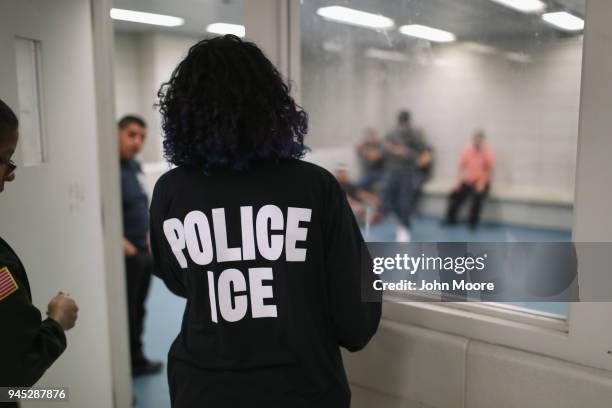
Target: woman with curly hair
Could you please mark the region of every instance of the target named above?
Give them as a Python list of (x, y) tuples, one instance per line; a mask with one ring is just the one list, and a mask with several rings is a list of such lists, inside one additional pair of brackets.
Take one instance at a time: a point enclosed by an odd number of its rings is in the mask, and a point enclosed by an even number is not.
[(201, 41), (193, 46), (159, 91), (165, 157), (177, 167), (163, 175), (156, 184), (151, 205), (151, 244), (157, 274), (172, 292), (187, 299), (181, 330), (169, 351), (168, 374), (172, 407), (349, 407), (351, 398), (339, 346), (354, 352), (364, 347), (376, 331), (380, 317), (380, 304), (361, 301), (361, 261), (370, 259), (344, 193), (333, 176), (320, 167), (298, 160), (305, 154), (304, 137), (307, 131), (307, 115), (294, 101), (280, 74), (256, 45), (230, 35)]

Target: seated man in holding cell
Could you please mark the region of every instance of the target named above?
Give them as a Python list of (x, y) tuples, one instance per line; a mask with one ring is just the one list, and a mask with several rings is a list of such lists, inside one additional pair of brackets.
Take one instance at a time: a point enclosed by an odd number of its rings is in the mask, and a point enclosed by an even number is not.
[(466, 147), (461, 154), (459, 168), (459, 178), (455, 185), (449, 198), (448, 208), (445, 220), (445, 224), (455, 224), (457, 220), (457, 216), (461, 206), (467, 198), (472, 197), (472, 202), (468, 222), (471, 229), (475, 229), (478, 225), (483, 202), (490, 188), (490, 183), (494, 165), (494, 154), (492, 150), (484, 141), (485, 136), (483, 131), (477, 131), (474, 136), (472, 144)]
[(361, 179), (358, 184), (360, 188), (368, 192), (373, 193), (378, 190), (384, 177), (384, 153), (382, 140), (374, 129), (368, 128), (366, 131), (365, 139), (360, 143), (356, 147), (357, 154), (361, 163), (363, 174)]
[(348, 171), (344, 168), (338, 168), (334, 174), (343, 191), (346, 193), (347, 200), (354, 214), (360, 221), (364, 221), (368, 216), (370, 221), (375, 221), (379, 220), (381, 216), (378, 212), (380, 205), (380, 201), (377, 196), (364, 189), (357, 186), (350, 181)]

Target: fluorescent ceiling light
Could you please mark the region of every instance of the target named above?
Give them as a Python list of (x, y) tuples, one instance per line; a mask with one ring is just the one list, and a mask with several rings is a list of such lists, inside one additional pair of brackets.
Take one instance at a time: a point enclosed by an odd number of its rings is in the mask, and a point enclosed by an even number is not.
[(184, 24), (184, 19), (177, 17), (131, 10), (112, 8), (110, 11), (110, 17), (115, 20), (119, 20), (139, 23), (171, 27), (180, 26)]
[(543, 1), (539, 0), (490, 0), (497, 3), (511, 8), (521, 12), (528, 13), (537, 13), (542, 12), (546, 9), (546, 5)]
[(409, 36), (420, 38), (435, 42), (451, 42), (456, 40), (456, 36), (452, 33), (442, 30), (422, 25), (415, 25), (405, 25), (400, 27), (399, 30), (402, 34)]
[(368, 48), (365, 52), (365, 56), (369, 58), (398, 62), (408, 62), (410, 59), (405, 55), (400, 52), (381, 49), (375, 48)]
[(326, 19), (353, 25), (377, 29), (382, 29), (394, 27), (394, 21), (387, 17), (377, 14), (370, 13), (341, 6), (320, 7), (317, 11), (318, 15)]
[(239, 37), (244, 37), (246, 33), (245, 26), (236, 24), (222, 23), (215, 23), (208, 25), (206, 29), (208, 33), (221, 34), (219, 35), (231, 34), (235, 35)]
[(563, 12), (553, 12), (542, 15), (542, 19), (547, 22), (563, 30), (570, 31), (580, 31), (584, 29), (584, 20), (567, 12), (561, 11)]

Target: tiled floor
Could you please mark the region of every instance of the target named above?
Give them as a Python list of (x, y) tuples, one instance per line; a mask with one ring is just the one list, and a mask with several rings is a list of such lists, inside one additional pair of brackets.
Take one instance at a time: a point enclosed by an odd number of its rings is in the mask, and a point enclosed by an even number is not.
[[(412, 230), (412, 241), (416, 242), (441, 241), (459, 241), (472, 242), (476, 241), (499, 242), (509, 241), (522, 242), (545, 241), (549, 242), (560, 241), (569, 241), (572, 234), (568, 231), (554, 231), (511, 226), (493, 225), (484, 225), (475, 231), (471, 231), (464, 226), (442, 227), (437, 219), (421, 219), (416, 221)], [(150, 359), (160, 359), (165, 361), (170, 346), (180, 329), (185, 302), (168, 291), (159, 279), (154, 278), (147, 304), (147, 316), (145, 326), (145, 352)], [(170, 407), (165, 369), (162, 374), (138, 378), (134, 382), (134, 391), (137, 407), (144, 408), (166, 408)], [(370, 241), (394, 241), (395, 223), (391, 220), (385, 220), (371, 228), (369, 235), (366, 239)], [(536, 305), (524, 304), (523, 306), (565, 315), (565, 306), (561, 304), (545, 304), (541, 303)]]

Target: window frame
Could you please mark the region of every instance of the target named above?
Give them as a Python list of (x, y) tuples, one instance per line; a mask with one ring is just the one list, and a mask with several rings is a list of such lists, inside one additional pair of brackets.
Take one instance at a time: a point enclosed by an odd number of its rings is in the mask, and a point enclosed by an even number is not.
[(569, 329), (568, 320), (568, 315), (564, 316), (503, 303), (493, 302), (466, 301), (450, 302), (440, 302), (440, 297), (439, 293), (408, 293), (400, 291), (395, 291), (384, 296), (384, 302), (393, 303), (411, 304), (418, 308), (418, 303), (436, 303), (443, 307), (457, 310), (504, 320), (517, 323), (525, 324), (544, 329), (556, 331), (562, 333), (568, 333)]

